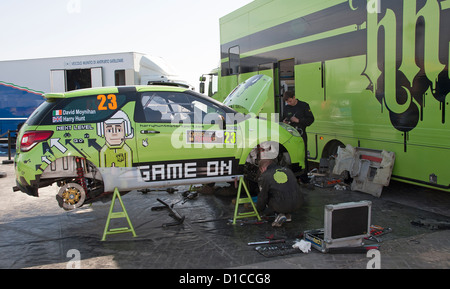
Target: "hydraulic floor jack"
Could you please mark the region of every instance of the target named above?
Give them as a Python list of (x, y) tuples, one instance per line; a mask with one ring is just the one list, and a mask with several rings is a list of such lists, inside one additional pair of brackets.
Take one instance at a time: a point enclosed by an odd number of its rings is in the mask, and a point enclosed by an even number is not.
[(169, 211), (169, 216), (176, 220), (175, 221), (175, 222), (166, 223), (162, 225), (163, 227), (174, 226), (182, 224), (184, 222), (185, 216), (181, 216), (178, 212), (173, 209), (174, 204), (170, 205), (163, 201), (158, 198), (157, 197), (157, 201), (163, 204), (163, 206), (159, 206), (153, 207), (150, 209), (153, 211), (158, 211), (163, 210), (165, 209)]

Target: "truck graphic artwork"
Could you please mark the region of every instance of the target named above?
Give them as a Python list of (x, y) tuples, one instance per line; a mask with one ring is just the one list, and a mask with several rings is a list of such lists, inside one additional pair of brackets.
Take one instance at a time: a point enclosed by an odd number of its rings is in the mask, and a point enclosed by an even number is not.
[(350, 146), (395, 152), (396, 161), (392, 174), (393, 179), (446, 191), (450, 191), (450, 177), (446, 164), (450, 163), (450, 125), (449, 116), (450, 74), (450, 0), (275, 0), (271, 1), (256, 0), (220, 19), (221, 64), (218, 76), (218, 92), (214, 97), (222, 102), (238, 83), (260, 75), (274, 80), (266, 92), (266, 102), (260, 106), (260, 113), (278, 113), (283, 116), (284, 104), (281, 97), (286, 90), (295, 91), (296, 98), (308, 103), (315, 117), (315, 122), (307, 129), (309, 161), (319, 162), (321, 158), (328, 158), (336, 154), (338, 147)]
[(448, 73), (450, 36), (448, 29), (450, 24), (447, 10), (450, 6), (449, 1), (433, 1), (429, 0), (419, 4), (420, 1), (382, 1), (382, 13), (367, 13), (367, 54), (366, 67), (363, 73), (370, 81), (370, 89), (381, 105), (387, 108), (392, 125), (399, 131), (408, 132), (414, 129), (424, 119), (425, 100), (427, 96), (435, 98), (428, 101), (438, 101), (441, 117), (440, 122), (445, 124), (446, 108), (446, 98), (450, 90), (450, 78)]

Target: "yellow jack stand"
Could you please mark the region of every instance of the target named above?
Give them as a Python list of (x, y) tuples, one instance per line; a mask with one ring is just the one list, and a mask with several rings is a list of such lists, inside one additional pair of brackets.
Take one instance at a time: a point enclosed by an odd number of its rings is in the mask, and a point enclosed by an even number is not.
[[(130, 220), (122, 200), (119, 192), (117, 188), (115, 188), (107, 220), (103, 235), (101, 241), (105, 241), (106, 239), (106, 235), (124, 233), (131, 232), (133, 235), (133, 237), (136, 237), (136, 234)], [(110, 220), (116, 218), (126, 218), (128, 223), (129, 227), (110, 229), (109, 231)], [(114, 207), (116, 199), (116, 197), (119, 201), (123, 211), (121, 212), (113, 212)]]
[[(232, 225), (235, 225), (237, 219), (247, 218), (252, 217), (257, 217), (258, 221), (261, 221), (261, 219), (249, 192), (246, 185), (243, 177), (239, 177), (239, 184), (237, 196), (236, 201), (234, 216)], [(239, 204), (244, 204), (249, 202), (252, 206), (253, 210), (252, 212), (238, 213), (238, 210)], [(242, 186), (247, 194), (247, 198), (240, 198)]]

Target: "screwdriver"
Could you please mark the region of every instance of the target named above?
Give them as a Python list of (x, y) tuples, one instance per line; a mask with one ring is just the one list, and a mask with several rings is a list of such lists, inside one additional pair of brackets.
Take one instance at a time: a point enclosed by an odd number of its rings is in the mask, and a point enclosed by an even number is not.
[(256, 245), (271, 244), (279, 243), (283, 243), (286, 241), (283, 239), (280, 239), (276, 240), (271, 240), (255, 242), (250, 242), (249, 241), (248, 246)]

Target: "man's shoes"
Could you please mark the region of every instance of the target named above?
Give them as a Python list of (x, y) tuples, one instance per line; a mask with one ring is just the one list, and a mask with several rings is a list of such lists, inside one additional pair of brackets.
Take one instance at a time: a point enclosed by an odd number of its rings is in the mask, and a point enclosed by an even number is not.
[(278, 214), (273, 223), (272, 224), (273, 227), (281, 227), (284, 222), (286, 222), (287, 219), (285, 214)]
[(291, 214), (287, 214), (285, 215), (286, 217), (286, 222), (291, 222), (292, 221), (292, 217)]

